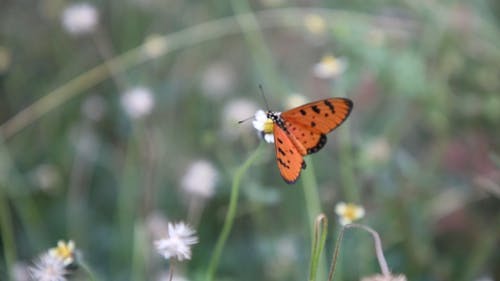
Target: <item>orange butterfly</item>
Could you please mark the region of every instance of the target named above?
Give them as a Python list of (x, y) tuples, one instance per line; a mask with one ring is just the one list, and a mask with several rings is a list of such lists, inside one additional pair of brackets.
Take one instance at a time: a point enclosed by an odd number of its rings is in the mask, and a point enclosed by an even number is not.
[(272, 129), (274, 136), (276, 159), (281, 175), (285, 181), (290, 184), (296, 182), (300, 175), (301, 169), (307, 168), (302, 156), (318, 152), (326, 143), (327, 139), (326, 134), (332, 131), (344, 122), (351, 112), (353, 105), (351, 100), (344, 98), (330, 98), (305, 104), (282, 113), (278, 112), (266, 111), (266, 117), (272, 121)]

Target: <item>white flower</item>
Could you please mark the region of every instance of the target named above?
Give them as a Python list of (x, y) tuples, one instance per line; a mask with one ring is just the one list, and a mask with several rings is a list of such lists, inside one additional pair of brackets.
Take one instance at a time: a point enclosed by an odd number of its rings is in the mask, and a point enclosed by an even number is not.
[(236, 73), (232, 66), (225, 62), (216, 62), (209, 65), (207, 69), (204, 71), (201, 83), (201, 87), (204, 94), (209, 97), (216, 98), (220, 98), (226, 95), (232, 91), (234, 87), (236, 78)]
[(339, 221), (341, 225), (344, 225), (349, 224), (364, 217), (365, 213), (365, 211), (363, 207), (359, 205), (348, 203), (341, 202), (336, 205), (335, 209), (335, 213), (339, 216)]
[(62, 260), (65, 266), (69, 265), (73, 263), (75, 259), (76, 250), (74, 241), (70, 240), (67, 243), (61, 240), (57, 242), (57, 247), (50, 249), (48, 253), (53, 257)]
[(180, 261), (187, 259), (191, 259), (191, 245), (197, 244), (198, 240), (194, 230), (183, 222), (173, 224), (171, 223), (168, 224), (168, 232), (166, 237), (155, 241), (154, 243), (157, 251), (166, 259), (175, 258)]
[(98, 20), (98, 13), (96, 9), (92, 4), (88, 3), (78, 3), (76, 4), (72, 4), (65, 8), (61, 17), (62, 24), (66, 31), (74, 35), (79, 35), (88, 33), (92, 32), (95, 28), (97, 24)]
[(59, 171), (56, 166), (51, 164), (45, 163), (38, 165), (32, 173), (32, 179), (34, 183), (40, 187), (43, 191), (49, 191), (57, 186), (61, 181), (61, 175)]
[(390, 144), (386, 138), (381, 137), (370, 141), (366, 144), (364, 153), (367, 160), (371, 162), (386, 162), (389, 160), (391, 152)]
[(314, 73), (318, 78), (327, 79), (332, 78), (336, 78), (344, 72), (347, 67), (347, 61), (344, 57), (337, 58), (331, 55), (328, 55), (323, 57), (321, 61), (315, 65), (313, 69)]
[(164, 36), (158, 35), (159, 34), (154, 34), (147, 37), (142, 47), (143, 49), (144, 54), (148, 56), (150, 58), (154, 58), (158, 57), (162, 55), (167, 51), (168, 47), (167, 41)]
[[(254, 127), (264, 139), (266, 142), (270, 143), (274, 143), (273, 126), (274, 125), (272, 120), (268, 118), (266, 113), (262, 110), (258, 110), (255, 114), (254, 118), (255, 118), (252, 122), (252, 123)], [(281, 113), (276, 113), (279, 114)]]
[(181, 183), (182, 187), (187, 193), (202, 197), (203, 198), (209, 198), (213, 196), (215, 192), (215, 188), (218, 178), (218, 173), (215, 167), (209, 162), (205, 160), (198, 160), (190, 165), (186, 173), (183, 177)]
[(317, 14), (309, 14), (304, 17), (304, 24), (308, 31), (314, 34), (321, 34), (325, 33), (327, 25), (323, 17)]
[(234, 99), (230, 101), (224, 106), (222, 114), (221, 127), (222, 135), (226, 138), (235, 139), (241, 136), (249, 131), (247, 126), (251, 126), (249, 122), (238, 124), (239, 121), (247, 119), (252, 116), (258, 108), (256, 104), (250, 100), (244, 99)]
[(131, 118), (136, 119), (150, 114), (154, 106), (154, 97), (152, 93), (148, 88), (142, 87), (137, 87), (127, 90), (121, 97), (121, 103), (125, 111)]
[(71, 128), (69, 135), (70, 140), (74, 147), (75, 151), (79, 157), (91, 162), (95, 161), (98, 157), (99, 148), (100, 144), (98, 137), (92, 128), (88, 126), (82, 125)]
[(291, 93), (286, 99), (285, 104), (286, 108), (293, 108), (306, 104), (308, 101), (302, 94), (298, 93)]
[(39, 258), (32, 267), (29, 268), (29, 272), (31, 276), (32, 280), (41, 281), (67, 281), (66, 277), (65, 277), (68, 273), (65, 267), (63, 260), (59, 258), (46, 253), (39, 257)]

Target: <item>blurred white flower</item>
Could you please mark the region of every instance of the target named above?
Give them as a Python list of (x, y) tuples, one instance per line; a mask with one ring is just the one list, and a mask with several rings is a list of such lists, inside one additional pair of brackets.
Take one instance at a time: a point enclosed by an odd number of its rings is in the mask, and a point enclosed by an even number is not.
[(133, 119), (137, 119), (150, 114), (154, 106), (154, 97), (152, 92), (148, 88), (144, 87), (135, 87), (126, 91), (121, 97), (121, 103), (126, 113)]
[(158, 57), (162, 55), (167, 51), (168, 47), (166, 39), (162, 36), (157, 34), (154, 34), (147, 37), (143, 46), (143, 50), (144, 54), (148, 56), (150, 58), (154, 58)]
[(74, 35), (80, 35), (90, 33), (95, 30), (98, 22), (98, 13), (96, 9), (92, 4), (83, 2), (69, 5), (64, 10), (61, 17), (62, 24), (66, 31)]
[(34, 183), (40, 187), (43, 191), (48, 191), (54, 188), (61, 180), (61, 175), (58, 170), (57, 167), (51, 164), (44, 163), (36, 167), (32, 174), (32, 179)]
[(306, 97), (299, 93), (292, 93), (286, 98), (285, 103), (286, 108), (294, 108), (305, 104), (309, 101), (306, 98)]
[(75, 243), (71, 240), (70, 239), (67, 243), (61, 240), (57, 242), (57, 247), (51, 248), (48, 253), (53, 257), (62, 260), (64, 265), (67, 266), (73, 263), (75, 259), (76, 250), (75, 247)]
[(262, 110), (258, 110), (255, 114), (254, 119), (252, 123), (254, 127), (259, 133), (262, 138), (268, 143), (274, 143), (274, 139), (273, 128), (274, 125), (272, 120), (268, 118), (266, 113)]
[(385, 162), (389, 160), (391, 152), (390, 146), (386, 138), (381, 137), (376, 139), (372, 140), (366, 144), (364, 151), (366, 159), (371, 162)]
[(209, 65), (205, 70), (202, 78), (201, 85), (202, 91), (206, 96), (214, 98), (220, 98), (226, 95), (232, 91), (234, 87), (235, 83), (235, 72), (231, 65), (225, 62), (216, 62)]
[(168, 224), (168, 232), (165, 238), (154, 241), (157, 252), (161, 255), (166, 259), (175, 258), (180, 261), (187, 259), (191, 259), (191, 246), (197, 243), (198, 239), (194, 230), (189, 226), (183, 222), (173, 224), (171, 223)]
[(362, 278), (361, 281), (407, 281), (407, 279), (405, 275), (391, 275), (393, 274), (386, 275), (378, 274), (376, 275), (365, 277)]
[(68, 273), (65, 267), (66, 267), (62, 259), (53, 256), (47, 253), (45, 253), (39, 257), (32, 267), (29, 268), (29, 272), (32, 280), (41, 281), (67, 281), (66, 276)]
[(317, 14), (309, 14), (304, 17), (304, 24), (307, 30), (312, 33), (315, 34), (321, 34), (325, 33), (327, 25), (325, 19), (324, 21), (323, 17)]
[(253, 102), (249, 100), (245, 99), (233, 99), (224, 106), (223, 112), (223, 116), (224, 120), (228, 120), (232, 124), (250, 117), (254, 115), (257, 110), (257, 105)]
[(181, 183), (181, 185), (184, 191), (192, 195), (198, 196), (204, 198), (209, 198), (213, 196), (215, 192), (215, 189), (218, 178), (218, 172), (214, 166), (209, 161), (203, 160), (199, 160), (192, 163), (183, 177)]
[(331, 55), (325, 55), (319, 63), (315, 64), (313, 69), (315, 76), (319, 78), (326, 79), (335, 78), (342, 74), (346, 70), (347, 66), (347, 60), (342, 57), (338, 58)]
[(74, 147), (78, 156), (85, 159), (90, 162), (95, 161), (99, 156), (98, 152), (99, 148), (99, 140), (95, 133), (93, 129), (88, 126), (83, 125), (79, 126), (76, 126), (70, 130), (70, 140)]
[(238, 121), (244, 120), (254, 115), (258, 108), (256, 104), (250, 100), (244, 99), (233, 99), (226, 104), (223, 109), (222, 120), (222, 132), (225, 137), (234, 139), (242, 135), (243, 132), (248, 131), (249, 122), (238, 124)]
[(341, 225), (344, 225), (349, 224), (364, 217), (365, 213), (365, 211), (363, 207), (359, 205), (348, 203), (341, 202), (336, 205), (335, 209), (335, 213), (339, 216), (339, 221)]
[(494, 281), (493, 277), (489, 275), (484, 275), (482, 276), (481, 276), (475, 279), (474, 281)]
[(106, 110), (106, 105), (105, 100), (101, 96), (95, 95), (91, 95), (84, 100), (81, 110), (84, 115), (89, 119), (93, 121), (98, 121), (102, 119)]

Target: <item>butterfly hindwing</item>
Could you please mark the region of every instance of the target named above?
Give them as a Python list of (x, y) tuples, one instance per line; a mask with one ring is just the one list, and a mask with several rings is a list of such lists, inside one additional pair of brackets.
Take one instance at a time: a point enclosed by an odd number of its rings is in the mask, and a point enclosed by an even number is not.
[(294, 137), (299, 144), (298, 145), (302, 146), (304, 151), (303, 155), (306, 155), (314, 153), (318, 151), (326, 144), (327, 138), (325, 134), (312, 130), (301, 125), (285, 121), (287, 129)]
[(275, 123), (273, 129), (275, 145), (276, 159), (281, 175), (286, 182), (290, 184), (296, 182), (300, 175), (301, 169), (305, 168), (305, 163), (302, 156), (297, 149), (292, 140), (285, 130), (281, 128)]
[(316, 152), (322, 148), (326, 143), (327, 138), (326, 134), (330, 132), (342, 124), (349, 115), (352, 109), (352, 101), (345, 98), (331, 98), (309, 103), (281, 113), (281, 117), (284, 121), (288, 132), (294, 136), (297, 141), (301, 143), (306, 150), (308, 154)]

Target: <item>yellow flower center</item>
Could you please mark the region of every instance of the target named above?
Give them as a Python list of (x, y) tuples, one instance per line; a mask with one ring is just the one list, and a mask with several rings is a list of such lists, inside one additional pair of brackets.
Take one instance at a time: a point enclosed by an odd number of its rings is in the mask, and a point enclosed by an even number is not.
[(272, 134), (273, 132), (273, 125), (274, 125), (272, 120), (268, 118), (265, 122), (264, 125), (263, 133), (264, 132), (266, 134)]
[(325, 20), (320, 16), (315, 14), (310, 14), (305, 17), (305, 25), (308, 30), (312, 33), (318, 34), (323, 33), (325, 32), (326, 26)]
[(334, 57), (330, 55), (323, 57), (321, 63), (331, 71), (338, 71), (340, 68), (340, 64), (338, 60)]
[(358, 219), (359, 217), (359, 208), (357, 205), (351, 204), (347, 204), (343, 215), (346, 219), (353, 221)]
[(53, 256), (56, 256), (61, 259), (67, 261), (71, 263), (73, 259), (74, 251), (74, 243), (71, 241), (67, 243), (63, 241), (59, 241), (57, 245), (57, 247), (51, 249), (50, 251)]

